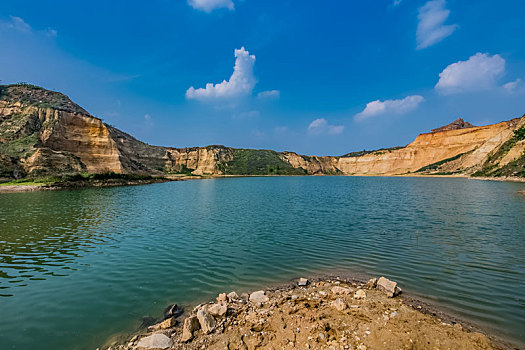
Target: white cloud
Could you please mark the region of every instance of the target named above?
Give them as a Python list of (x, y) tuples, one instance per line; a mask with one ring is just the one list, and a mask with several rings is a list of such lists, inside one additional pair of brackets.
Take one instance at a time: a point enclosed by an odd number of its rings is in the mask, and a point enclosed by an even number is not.
[(203, 11), (209, 13), (216, 9), (222, 8), (226, 8), (230, 10), (234, 10), (234, 5), (233, 0), (188, 0), (188, 4), (195, 9)]
[(267, 91), (259, 92), (257, 96), (260, 99), (279, 99), (280, 97), (280, 91), (278, 90), (271, 90)]
[(377, 100), (368, 103), (363, 111), (355, 115), (355, 120), (362, 120), (379, 115), (384, 114), (404, 114), (416, 109), (420, 103), (424, 101), (423, 97), (419, 95), (412, 95), (404, 98), (404, 99), (387, 100), (383, 101)]
[(30, 32), (32, 29), (30, 25), (25, 22), (22, 18), (14, 16), (10, 16), (10, 20), (11, 21), (7, 22), (7, 27), (23, 32)]
[(401, 4), (402, 0), (394, 0), (393, 2), (393, 6), (397, 6)]
[(518, 79), (515, 80), (507, 83), (503, 85), (503, 88), (509, 92), (511, 92), (515, 91), (518, 87), (522, 85), (522, 80), (518, 78)]
[(48, 28), (46, 31), (46, 35), (50, 37), (56, 37), (57, 35), (57, 31), (51, 28)]
[(327, 120), (323, 118), (313, 120), (308, 127), (308, 132), (312, 134), (329, 134), (333, 135), (340, 134), (344, 131), (344, 126), (342, 126), (330, 125)]
[(284, 133), (288, 131), (288, 127), (284, 126), (276, 126), (275, 128), (275, 132), (281, 134), (279, 133)]
[(489, 89), (495, 86), (498, 78), (502, 76), (505, 72), (505, 60), (497, 54), (492, 56), (488, 54), (477, 53), (469, 58), (467, 61), (459, 61), (448, 66), (439, 74), (439, 81), (434, 88), (443, 94), (449, 94), (469, 91), (484, 90)]
[(417, 28), (416, 36), (417, 44), (417, 49), (422, 49), (434, 45), (450, 35), (457, 29), (458, 25), (445, 25), (444, 23), (447, 19), (451, 11), (445, 8), (446, 2), (445, 0), (433, 0), (428, 2), (419, 9), (418, 18), (419, 22)]
[(256, 82), (253, 70), (255, 60), (255, 56), (250, 54), (243, 46), (241, 49), (236, 49), (234, 52), (236, 59), (233, 73), (228, 81), (224, 80), (223, 82), (215, 84), (211, 83), (206, 84), (206, 88), (200, 88), (196, 89), (192, 86), (186, 91), (186, 99), (193, 99), (201, 101), (213, 101), (231, 99), (251, 95)]

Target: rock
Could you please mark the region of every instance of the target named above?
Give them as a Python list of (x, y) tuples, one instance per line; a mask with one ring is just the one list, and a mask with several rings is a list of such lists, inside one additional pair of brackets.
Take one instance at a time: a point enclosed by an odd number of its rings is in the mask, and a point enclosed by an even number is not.
[(169, 348), (173, 346), (173, 342), (170, 338), (163, 334), (154, 334), (143, 338), (141, 338), (136, 347), (138, 349), (165, 349)]
[(227, 296), (229, 301), (235, 301), (239, 299), (239, 298), (238, 294), (234, 291), (230, 292)]
[(341, 311), (345, 310), (347, 307), (347, 305), (343, 298), (339, 298), (335, 300), (331, 304), (336, 310)]
[(377, 282), (377, 278), (373, 278), (369, 280), (368, 280), (366, 284), (366, 285), (369, 289), (373, 289), (376, 288)]
[(175, 317), (175, 318), (181, 315), (184, 311), (184, 309), (180, 307), (176, 304), (170, 304), (164, 311), (164, 319), (169, 319), (167, 318)]
[(215, 329), (216, 325), (216, 321), (215, 320), (210, 314), (208, 311), (206, 306), (202, 306), (197, 312), (197, 317), (200, 324), (200, 326), (204, 333), (207, 334), (211, 332)]
[(218, 303), (227, 302), (227, 298), (226, 293), (221, 293), (216, 299)]
[(350, 289), (338, 286), (336, 286), (331, 289), (332, 293), (336, 294), (337, 295), (346, 294), (350, 294), (351, 292), (351, 290)]
[(199, 319), (195, 316), (189, 316), (184, 322), (183, 330), (182, 334), (181, 341), (186, 342), (192, 339), (194, 335), (192, 334), (200, 328)]
[(249, 300), (249, 294), (247, 293), (242, 293), (240, 297), (242, 300), (247, 301)]
[(366, 292), (364, 290), (360, 289), (358, 289), (354, 294), (354, 298), (357, 299), (362, 299), (366, 298)]
[(227, 310), (227, 304), (224, 302), (219, 302), (221, 303), (214, 304), (208, 307), (208, 312), (212, 315), (218, 317), (222, 317), (226, 314)]
[(300, 278), (298, 282), (298, 286), (307, 286), (308, 282), (309, 283), (308, 279), (304, 278)]
[(174, 317), (171, 317), (155, 325), (148, 327), (149, 330), (154, 331), (162, 330), (170, 328), (176, 325), (177, 322), (176, 321)]
[(264, 303), (269, 301), (269, 300), (268, 296), (265, 295), (265, 291), (258, 291), (251, 293), (248, 300), (254, 303)]
[(393, 297), (401, 293), (401, 289), (397, 286), (397, 282), (391, 281), (384, 277), (380, 277), (378, 281), (377, 282), (377, 288), (382, 291), (386, 293), (389, 297)]

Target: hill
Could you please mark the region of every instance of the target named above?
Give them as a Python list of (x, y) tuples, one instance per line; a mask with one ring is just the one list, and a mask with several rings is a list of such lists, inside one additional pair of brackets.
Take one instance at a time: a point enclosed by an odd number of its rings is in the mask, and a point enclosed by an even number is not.
[(149, 175), (178, 174), (209, 175), (316, 175), (320, 174), (369, 175), (428, 174), (460, 174), (482, 176), (525, 176), (525, 116), (496, 124), (484, 126), (476, 126), (459, 119), (448, 125), (420, 135), (407, 146), (368, 151), (353, 152), (337, 157), (324, 157), (300, 155), (293, 152), (278, 152), (270, 150), (237, 149), (218, 145), (203, 147), (179, 148), (161, 147), (149, 145), (91, 115), (63, 94), (27, 84), (0, 85), (0, 177), (9, 178), (40, 177), (44, 176), (111, 173)]

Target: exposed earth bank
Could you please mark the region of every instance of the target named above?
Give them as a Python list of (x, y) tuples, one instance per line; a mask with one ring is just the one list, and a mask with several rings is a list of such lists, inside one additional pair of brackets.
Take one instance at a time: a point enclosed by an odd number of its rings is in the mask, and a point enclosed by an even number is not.
[(430, 312), (410, 299), (399, 296), (401, 291), (395, 282), (382, 277), (365, 283), (338, 279), (327, 279), (312, 281), (301, 279), (296, 284), (270, 290), (263, 290), (238, 296), (235, 292), (220, 294), (216, 301), (196, 306), (191, 312), (184, 313), (174, 304), (166, 309), (163, 321), (149, 327), (133, 337), (114, 339), (102, 349), (125, 349), (362, 349), (503, 349), (508, 348), (484, 335), (438, 314)]

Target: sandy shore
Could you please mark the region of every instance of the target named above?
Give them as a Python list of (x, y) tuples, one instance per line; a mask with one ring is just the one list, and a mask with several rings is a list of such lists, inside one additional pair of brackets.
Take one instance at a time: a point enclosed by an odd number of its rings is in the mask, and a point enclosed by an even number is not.
[(0, 186), (0, 193), (14, 193), (38, 191), (55, 190), (79, 188), (100, 187), (108, 187), (129, 186), (150, 184), (184, 180), (184, 178), (151, 178), (153, 179), (130, 180), (115, 179), (101, 180), (71, 181), (67, 181), (50, 184), (46, 184), (26, 185), (22, 184), (18, 185), (6, 185)]
[(185, 312), (173, 305), (166, 309), (164, 320), (134, 335), (114, 339), (101, 349), (121, 350), (128, 349), (271, 349), (423, 349), (508, 349), (509, 345), (476, 331), (473, 327), (426, 306), (413, 299), (400, 296), (400, 290), (396, 283), (383, 278), (362, 282), (330, 278), (311, 281), (301, 280), (291, 285), (239, 295), (234, 292), (219, 295), (215, 301), (195, 306), (191, 312)]

